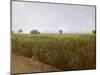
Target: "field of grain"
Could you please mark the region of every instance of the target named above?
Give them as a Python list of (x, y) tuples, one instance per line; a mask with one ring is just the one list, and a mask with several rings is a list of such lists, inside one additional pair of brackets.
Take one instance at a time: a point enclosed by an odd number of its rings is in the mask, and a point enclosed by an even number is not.
[[(23, 56), (29, 58), (29, 59), (38, 61), (44, 64), (46, 64), (54, 67), (60, 70), (60, 71), (77, 70), (91, 69), (95, 69), (96, 67), (96, 38), (95, 34), (35, 34), (37, 35), (33, 34), (13, 34), (12, 37), (12, 54), (17, 55)], [(42, 72), (42, 71), (43, 70), (39, 71)], [(48, 71), (50, 70), (45, 70)], [(56, 71), (55, 69), (54, 71)]]

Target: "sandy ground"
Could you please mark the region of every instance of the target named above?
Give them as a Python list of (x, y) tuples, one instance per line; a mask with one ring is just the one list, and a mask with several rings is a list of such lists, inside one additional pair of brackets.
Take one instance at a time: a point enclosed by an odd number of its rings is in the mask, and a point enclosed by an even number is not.
[(55, 71), (60, 71), (60, 70), (56, 68), (49, 65), (47, 65), (35, 60), (33, 60), (30, 58), (25, 57), (23, 56), (17, 55), (13, 55), (12, 58), (12, 73), (27, 73), (38, 72), (42, 72)]

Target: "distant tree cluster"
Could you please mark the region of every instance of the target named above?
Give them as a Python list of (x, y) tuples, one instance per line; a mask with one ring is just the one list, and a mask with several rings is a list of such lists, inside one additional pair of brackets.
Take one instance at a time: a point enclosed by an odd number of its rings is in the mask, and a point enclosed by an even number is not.
[(24, 30), (20, 29), (16, 32), (19, 33), (23, 33), (23, 31)]
[[(30, 34), (39, 34), (41, 33), (37, 30), (34, 29), (30, 31)], [(17, 32), (18, 34), (22, 34), (23, 32), (22, 28), (21, 30), (20, 28)], [(11, 32), (14, 33), (14, 31)]]
[(30, 33), (33, 34), (39, 34), (41, 33), (37, 30), (31, 30)]
[[(37, 31), (39, 30), (34, 29), (30, 31), (30, 34), (41, 34), (41, 32)], [(22, 34), (23, 32), (22, 28), (21, 30), (20, 28), (17, 32), (18, 34)], [(58, 30), (59, 34), (63, 34), (63, 30), (59, 29), (61, 30)], [(95, 34), (96, 32), (96, 30), (92, 30), (92, 33)], [(15, 31), (12, 31), (13, 34), (15, 34)]]
[[(30, 31), (30, 34), (40, 34), (42, 33), (37, 30), (34, 29)], [(23, 32), (22, 28), (21, 30), (20, 28), (17, 32), (18, 34), (22, 34)], [(63, 32), (64, 31), (60, 29), (58, 32), (60, 33), (58, 34), (62, 34)], [(14, 31), (11, 32), (14, 33)]]

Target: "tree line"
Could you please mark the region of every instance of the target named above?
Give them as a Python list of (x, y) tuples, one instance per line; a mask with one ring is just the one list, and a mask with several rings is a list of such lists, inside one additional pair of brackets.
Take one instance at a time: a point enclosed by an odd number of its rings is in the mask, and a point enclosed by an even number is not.
[[(31, 29), (30, 34), (40, 34), (42, 33), (38, 30), (34, 30), (36, 29), (32, 30)], [(21, 30), (20, 28), (17, 32), (18, 34), (22, 34), (23, 32), (22, 28)], [(61, 30), (57, 31), (61, 34), (63, 33), (63, 30)], [(12, 31), (12, 33), (15, 33), (15, 31)]]
[[(34, 29), (30, 31), (30, 34), (41, 34), (41, 32), (37, 30)], [(22, 28), (21, 30), (20, 28), (17, 32), (18, 34), (22, 34), (23, 32)], [(59, 34), (63, 34), (63, 30), (59, 29), (61, 30), (58, 30)], [(96, 32), (96, 30), (93, 30), (92, 33), (95, 34)], [(15, 33), (13, 30), (12, 33)]]

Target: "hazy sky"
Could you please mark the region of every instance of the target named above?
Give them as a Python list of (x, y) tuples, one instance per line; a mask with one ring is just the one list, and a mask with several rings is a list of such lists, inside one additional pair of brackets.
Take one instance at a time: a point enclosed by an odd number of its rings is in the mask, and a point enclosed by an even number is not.
[(22, 30), (27, 33), (31, 31), (32, 29), (36, 29), (40, 31), (41, 32), (50, 32), (50, 33), (54, 32), (58, 32), (59, 29), (62, 29), (64, 33), (65, 32), (70, 33), (76, 32), (74, 33), (82, 33), (91, 32), (94, 28), (95, 30), (95, 7), (93, 6), (83, 6), (73, 5), (57, 4), (38, 3), (28, 2), (19, 2), (13, 1), (12, 4), (12, 30), (17, 31), (20, 29), (24, 29)]

